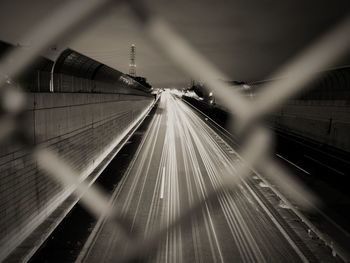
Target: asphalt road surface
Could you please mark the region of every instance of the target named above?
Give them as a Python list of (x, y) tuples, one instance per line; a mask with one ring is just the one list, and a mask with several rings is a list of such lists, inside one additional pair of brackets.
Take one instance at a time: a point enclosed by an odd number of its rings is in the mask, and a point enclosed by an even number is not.
[[(229, 172), (235, 177), (235, 168), (240, 162), (236, 152), (221, 140), (219, 136), (198, 117), (189, 106), (168, 92), (163, 92), (157, 111), (126, 174), (121, 181), (113, 196), (117, 208), (131, 219), (130, 232), (146, 236), (163, 226), (168, 225), (192, 204), (206, 196), (208, 192), (219, 184), (223, 173)], [(269, 212), (248, 184), (243, 181), (237, 188), (220, 194), (215, 201), (205, 203), (200, 212), (194, 215), (186, 227), (180, 227), (168, 232), (166, 238), (159, 241), (159, 246), (155, 253), (151, 253), (143, 260), (153, 262), (292, 262), (303, 262), (307, 261), (299, 249)], [(112, 228), (102, 220), (89, 241), (82, 261), (89, 262), (114, 262), (127, 250), (133, 248), (133, 243), (124, 241), (120, 232)]]

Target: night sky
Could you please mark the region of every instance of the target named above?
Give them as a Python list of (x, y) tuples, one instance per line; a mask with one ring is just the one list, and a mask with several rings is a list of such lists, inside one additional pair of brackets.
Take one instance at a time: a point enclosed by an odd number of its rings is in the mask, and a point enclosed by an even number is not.
[[(218, 1), (205, 0), (199, 1), (190, 0), (172, 1), (150, 0), (146, 2), (178, 32), (220, 69), (234, 80), (252, 81), (266, 79), (275, 70), (304, 47), (308, 43), (316, 39), (319, 34), (326, 32), (346, 15), (350, 13), (350, 0), (323, 1), (292, 0), (282, 1), (261, 0), (253, 1), (246, 0)], [(132, 14), (126, 4), (122, 4), (105, 12), (102, 18), (66, 44), (57, 43), (58, 50), (45, 52), (45, 56), (55, 58), (60, 51), (68, 46), (80, 52), (119, 70), (124, 72), (128, 71), (130, 44), (135, 43), (137, 50), (137, 73), (148, 78), (151, 83), (158, 87), (166, 87), (170, 86), (181, 87), (190, 81), (190, 77), (176, 69), (168, 59), (160, 54), (149, 41), (133, 18)], [(21, 43), (21, 39), (24, 33), (29, 32), (34, 25), (41, 22), (42, 17), (50, 15), (57, 6), (64, 4), (63, 0), (7, 0), (1, 1), (0, 16), (0, 39), (12, 43), (19, 43), (25, 47), (30, 48), (31, 43)], [(350, 60), (345, 58), (333, 66), (349, 65)]]

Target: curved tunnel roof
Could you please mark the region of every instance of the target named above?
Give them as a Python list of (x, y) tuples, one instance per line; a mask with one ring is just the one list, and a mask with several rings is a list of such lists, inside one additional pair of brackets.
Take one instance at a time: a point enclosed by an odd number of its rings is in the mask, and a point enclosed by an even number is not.
[[(26, 75), (26, 76), (32, 72), (39, 71), (51, 72), (52, 67), (53, 65), (53, 61), (44, 57), (40, 56), (33, 62), (31, 64), (22, 74), (22, 75)], [(8, 52), (12, 49), (16, 48), (20, 48), (21, 47), (17, 47), (11, 44), (0, 40), (0, 59)]]
[(68, 75), (72, 75), (81, 78), (111, 83), (119, 81), (120, 76), (124, 75), (123, 73), (106, 65), (86, 56), (75, 51), (70, 49), (65, 49), (58, 58), (54, 66), (54, 73), (60, 73)]
[(116, 85), (116, 87), (131, 88), (139, 90), (143, 92), (149, 93), (151, 90), (140, 83), (126, 74), (123, 73), (82, 54), (71, 49), (65, 49), (58, 58), (55, 63), (53, 72), (77, 77)]
[(65, 49), (61, 54), (56, 61), (54, 67), (54, 73), (60, 73), (68, 75), (72, 75), (78, 77), (88, 79), (93, 79), (96, 71), (104, 64), (102, 64), (90, 58), (70, 49)]

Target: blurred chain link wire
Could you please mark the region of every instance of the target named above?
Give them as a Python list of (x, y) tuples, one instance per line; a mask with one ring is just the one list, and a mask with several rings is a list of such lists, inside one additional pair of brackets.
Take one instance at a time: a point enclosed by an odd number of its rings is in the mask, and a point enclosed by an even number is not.
[(42, 51), (57, 40), (64, 41), (68, 40), (73, 30), (78, 30), (85, 21), (94, 22), (110, 4), (120, 4), (121, 1), (101, 0), (86, 0), (84, 1), (70, 1), (52, 14), (23, 39), (30, 38), (36, 41), (31, 50), (16, 49), (8, 53), (0, 62), (0, 142), (13, 135), (30, 149), (40, 168), (46, 171), (47, 175), (65, 187), (74, 187), (74, 194), (81, 197), (81, 201), (85, 208), (96, 218), (104, 216), (113, 227), (119, 230), (121, 240), (133, 242), (133, 246), (122, 257), (118, 257), (118, 262), (125, 262), (142, 257), (157, 247), (159, 241), (166, 237), (167, 232), (171, 231), (180, 225), (185, 226), (193, 214), (201, 210), (204, 203), (216, 198), (218, 194), (226, 189), (233, 189), (253, 171), (261, 171), (265, 177), (274, 181), (282, 192), (294, 197), (299, 205), (309, 209), (314, 209), (318, 202), (315, 196), (294, 178), (269, 156), (270, 146), (273, 140), (271, 132), (261, 124), (261, 119), (289, 98), (299, 92), (311, 82), (318, 71), (330, 65), (349, 51), (350, 35), (350, 17), (348, 16), (331, 31), (307, 47), (296, 57), (270, 77), (289, 76), (264, 86), (253, 101), (246, 98), (238, 91), (229, 87), (222, 79), (229, 79), (171, 28), (161, 17), (154, 13), (151, 6), (147, 6), (145, 2), (136, 0), (123, 2), (133, 10), (134, 17), (156, 47), (160, 50), (181, 69), (191, 76), (204, 82), (236, 117), (235, 122), (231, 124), (230, 131), (240, 137), (243, 147), (239, 153), (243, 164), (237, 167), (238, 176), (234, 176), (230, 173), (223, 174), (221, 185), (209, 193), (206, 198), (191, 207), (169, 225), (145, 237), (137, 236), (130, 236), (127, 230), (128, 222), (122, 215), (121, 211), (113, 210), (109, 201), (109, 196), (99, 187), (95, 184), (90, 186), (54, 152), (48, 149), (29, 144), (22, 123), (21, 114), (24, 109), (26, 101), (25, 94), (16, 86), (12, 82)]

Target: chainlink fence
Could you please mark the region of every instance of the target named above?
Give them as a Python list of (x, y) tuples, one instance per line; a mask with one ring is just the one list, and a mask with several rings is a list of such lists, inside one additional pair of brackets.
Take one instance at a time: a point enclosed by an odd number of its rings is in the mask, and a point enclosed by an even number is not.
[[(127, 1), (123, 2), (103, 0), (87, 0), (85, 1), (69, 1), (31, 32), (24, 39), (30, 38), (36, 40), (31, 50), (16, 49), (8, 53), (0, 63), (0, 87), (1, 101), (0, 130), (0, 142), (11, 135), (16, 135), (18, 139), (30, 149), (40, 168), (47, 172), (48, 176), (66, 187), (75, 185), (74, 195), (81, 196), (81, 202), (90, 213), (98, 219), (102, 216), (109, 218), (109, 222), (123, 234), (123, 238), (130, 240), (134, 244), (123, 257), (115, 259), (122, 262), (142, 257), (151, 249), (155, 248), (168, 232), (180, 225), (184, 225), (193, 214), (199, 212), (205, 202), (215, 198), (222, 191), (236, 187), (238, 182), (250, 175), (251, 170), (263, 171), (264, 176), (274, 181), (283, 192), (296, 198), (298, 203), (306, 208), (313, 209), (317, 203), (316, 198), (276, 163), (270, 157), (270, 145), (273, 138), (271, 132), (261, 124), (262, 118), (284, 102), (302, 90), (315, 77), (315, 73), (325, 68), (346, 54), (350, 47), (350, 17), (347, 17), (327, 34), (323, 36), (300, 52), (297, 56), (270, 77), (289, 76), (267, 84), (262, 88), (253, 101), (243, 96), (240, 92), (229, 87), (222, 79), (231, 79), (222, 73), (201, 54), (196, 51), (184, 38), (174, 32), (170, 26), (143, 1)], [(239, 153), (244, 164), (238, 167), (239, 178), (228, 175), (224, 175), (222, 184), (210, 193), (202, 200), (186, 211), (168, 226), (145, 237), (130, 237), (125, 227), (125, 219), (122, 219), (120, 211), (111, 210), (109, 196), (105, 193), (95, 184), (90, 186), (84, 181), (78, 180), (79, 176), (62, 160), (58, 154), (48, 149), (29, 144), (21, 123), (26, 97), (20, 89), (11, 84), (11, 79), (15, 79), (29, 64), (42, 51), (57, 40), (68, 40), (74, 30), (79, 30), (85, 21), (98, 18), (100, 13), (111, 5), (116, 4), (128, 5), (133, 12), (135, 20), (139, 22), (140, 26), (146, 33), (155, 46), (165, 54), (181, 69), (195, 79), (203, 81), (216, 95), (223, 103), (225, 108), (235, 115), (235, 122), (231, 124), (230, 131), (240, 138), (243, 146)]]

